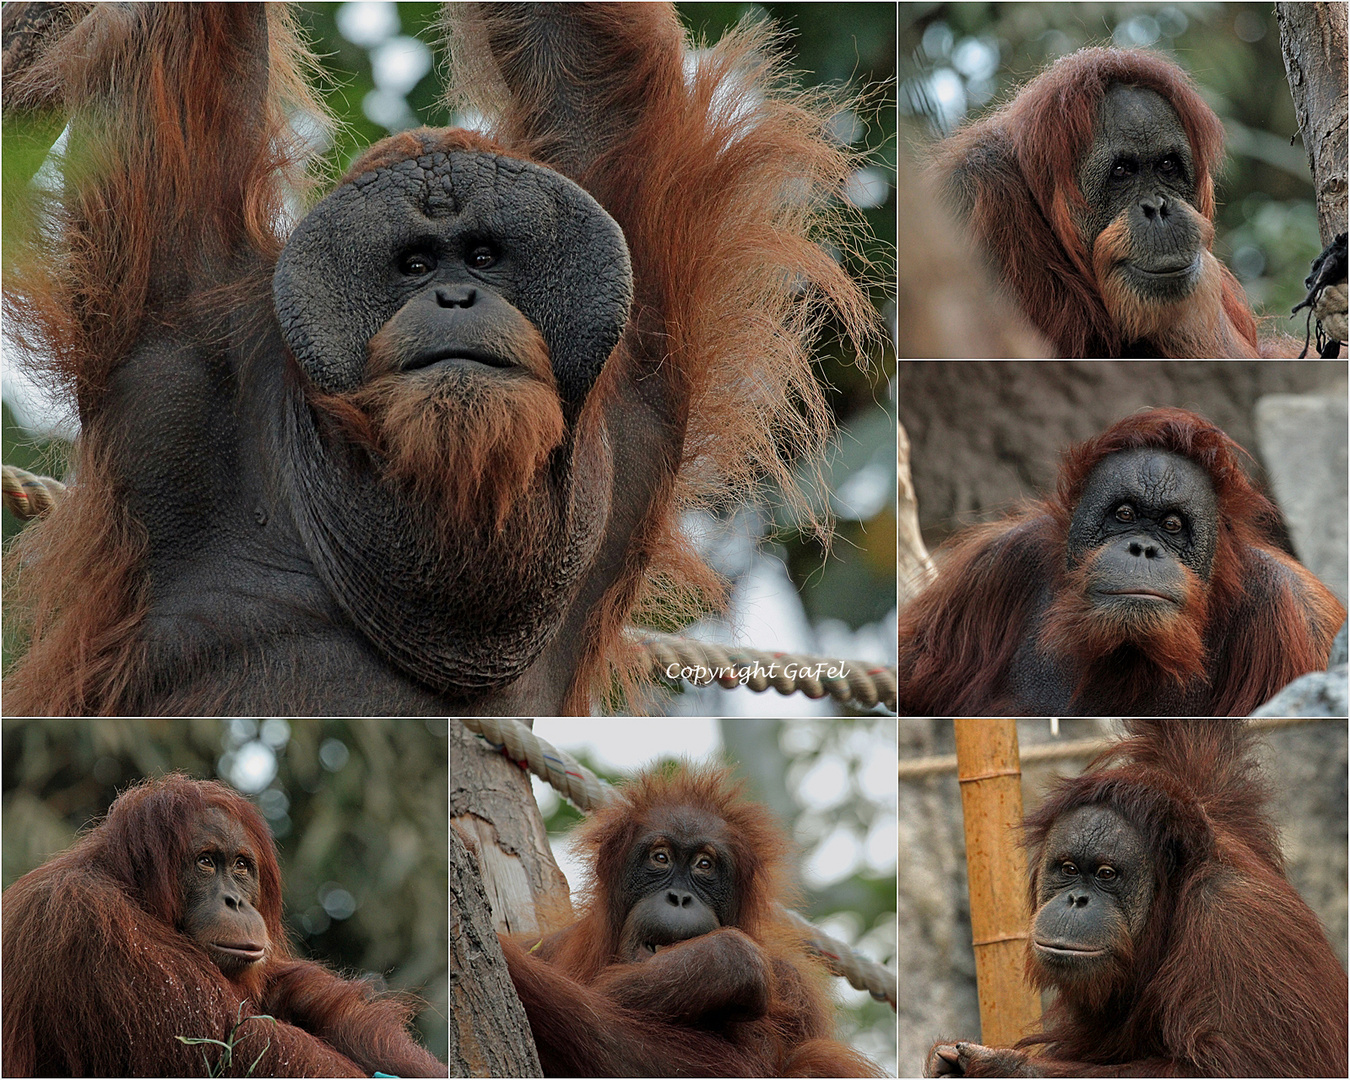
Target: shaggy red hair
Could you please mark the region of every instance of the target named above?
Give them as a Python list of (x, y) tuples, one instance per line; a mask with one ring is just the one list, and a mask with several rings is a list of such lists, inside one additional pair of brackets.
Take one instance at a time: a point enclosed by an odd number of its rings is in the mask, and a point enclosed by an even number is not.
[[(1118, 356), (1131, 341), (1149, 340), (1163, 356), (1259, 357), (1256, 322), (1236, 277), (1209, 252), (1214, 214), (1214, 172), (1222, 159), (1223, 131), (1221, 122), (1180, 67), (1158, 55), (1138, 50), (1087, 48), (1061, 58), (1030, 82), (1006, 105), (957, 131), (934, 150), (934, 172), (969, 209), (966, 217), (972, 232), (996, 260), (1004, 283), (1029, 318), (1052, 340), (1060, 356)], [(1156, 91), (1173, 106), (1189, 140), (1194, 159), (1197, 214), (1206, 222), (1202, 277), (1198, 290), (1178, 305), (1151, 305), (1110, 286), (1109, 259), (1121, 255), (1121, 240), (1104, 231), (1091, 256), (1074, 220), (1090, 209), (1077, 183), (1078, 166), (1090, 147), (1104, 94), (1115, 82)]]
[[(1345, 617), (1345, 608), (1319, 580), (1275, 544), (1272, 531), (1278, 513), (1247, 477), (1242, 465), (1243, 451), (1221, 430), (1194, 413), (1171, 407), (1138, 412), (1064, 454), (1055, 495), (1026, 504), (1001, 521), (974, 527), (955, 536), (939, 553), (939, 577), (902, 610), (899, 622), (900, 712), (918, 715), (990, 715), (1013, 709), (1006, 680), (1018, 650), (1034, 636), (1082, 677), (1090, 668), (1096, 691), (1115, 698), (1124, 712), (1152, 691), (1151, 680), (1160, 677), (1182, 683), (1200, 676), (1208, 685), (1210, 713), (1245, 716), (1298, 675), (1325, 668), (1334, 635)], [(1067, 563), (1069, 525), (1092, 470), (1115, 452), (1148, 448), (1182, 456), (1206, 470), (1218, 501), (1217, 535), (1210, 579), (1203, 587), (1203, 603), (1188, 604), (1180, 613), (1190, 626), (1173, 623), (1157, 628), (1146, 651), (1148, 667), (1129, 666), (1113, 671), (1090, 666), (1119, 644), (1119, 630), (1105, 629), (1074, 599), (1076, 578)], [(1056, 597), (1041, 628), (1032, 617), (1046, 588)], [(1248, 602), (1251, 584), (1262, 584), (1260, 604)], [(1202, 583), (1191, 576), (1192, 600)]]
[[(545, 1062), (570, 1069), (561, 1075), (629, 1075), (635, 1064), (670, 1076), (876, 1076), (873, 1063), (832, 1038), (831, 1004), (823, 967), (810, 957), (800, 929), (789, 920), (783, 905), (793, 903), (784, 860), (790, 847), (767, 809), (745, 798), (743, 782), (733, 782), (727, 770), (679, 765), (646, 771), (618, 788), (613, 799), (581, 826), (578, 844), (588, 859), (588, 882), (575, 922), (539, 942), (503, 940), (504, 950)], [(691, 994), (689, 985), (661, 984), (652, 995), (668, 1000), (668, 1011), (629, 1008), (609, 997), (611, 984), (640, 982), (644, 965), (628, 962), (621, 952), (622, 931), (633, 897), (624, 890), (634, 850), (644, 834), (687, 833), (691, 827), (708, 828), (710, 839), (730, 850), (733, 906), (721, 928), (675, 947), (712, 946), (733, 927), (753, 942), (768, 993), (762, 1016), (721, 1018), (709, 1014), (696, 1023), (675, 1019)], [(701, 982), (694, 995), (744, 978), (728, 950), (685, 976)]]
[[(680, 534), (679, 517), (693, 506), (724, 508), (763, 486), (774, 486), (801, 508), (796, 467), (825, 444), (831, 417), (811, 363), (814, 338), (828, 321), (864, 352), (876, 329), (871, 301), (831, 252), (850, 251), (853, 226), (839, 196), (856, 160), (829, 132), (838, 101), (791, 85), (769, 31), (750, 26), (727, 35), (685, 70), (690, 53), (673, 6), (579, 5), (568, 9), (569, 30), (606, 44), (571, 56), (564, 72), (533, 68), (541, 52), (528, 41), (504, 48), (516, 31), (512, 13), (450, 4), (458, 95), (487, 119), (490, 137), (448, 132), (443, 138), (544, 163), (583, 185), (621, 225), (632, 259), (636, 293), (629, 325), (575, 422), (580, 457), (591, 474), (602, 473), (611, 435), (630, 414), (642, 420), (656, 447), (641, 465), (649, 497), (610, 516), (635, 518), (620, 550), (606, 554), (604, 585), (586, 591), (584, 646), (565, 693), (566, 711), (587, 713), (616, 674), (636, 680), (636, 656), (623, 646), (624, 626), (656, 609), (666, 625), (721, 602), (723, 587)], [(239, 43), (257, 39), (256, 13), (237, 8), (100, 9), (7, 86), (7, 103), (58, 103), (81, 116), (94, 151), (68, 165), (69, 204), (56, 211), (65, 233), (33, 229), (18, 270), (6, 273), (7, 311), (34, 355), (53, 358), (46, 376), (72, 389), (84, 424), (75, 464), (81, 478), (52, 516), (26, 530), (17, 547), (19, 607), (30, 613), (31, 648), (5, 685), (21, 712), (118, 712), (140, 690), (147, 591), (140, 526), (130, 520), (116, 473), (101, 465), (121, 451), (99, 416), (114, 372), (154, 321), (172, 331), (178, 320), (244, 342), (252, 329), (230, 325), (236, 311), (270, 312), (269, 276), (284, 239), (283, 196), (304, 174), (288, 117), (324, 114), (302, 77), (311, 62), (283, 10), (265, 8), (269, 53), (261, 132), (245, 154), (216, 152), (236, 145), (237, 102), (209, 92), (221, 73), (253, 70)], [(530, 490), (560, 435), (536, 352), (533, 391), (454, 414), (423, 414), (380, 378), (377, 342), (373, 384), (346, 398), (312, 395), (309, 400), (360, 444), (378, 453), (391, 480), (444, 507), (442, 521), (489, 501), (500, 525)], [(157, 254), (179, 249), (247, 270), (240, 279), (182, 302), (152, 296)], [(601, 106), (604, 121), (579, 165), (568, 110), (538, 95), (561, 80)], [(363, 171), (408, 154), (416, 133), (388, 140), (352, 167)], [(436, 464), (465, 470), (449, 488), (423, 475)], [(456, 430), (479, 439), (470, 449), (449, 447)], [(513, 94), (503, 87), (500, 66), (513, 68)], [(211, 711), (211, 700), (192, 699), (194, 711)]]

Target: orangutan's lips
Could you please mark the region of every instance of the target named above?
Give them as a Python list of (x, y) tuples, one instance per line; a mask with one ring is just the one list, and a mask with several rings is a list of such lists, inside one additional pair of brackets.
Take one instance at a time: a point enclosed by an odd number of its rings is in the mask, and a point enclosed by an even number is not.
[(223, 953), (252, 963), (262, 960), (265, 954), (264, 948), (254, 943), (243, 943), (233, 944), (213, 943), (213, 947)]
[(1190, 272), (1194, 263), (1181, 266), (1151, 270), (1136, 266), (1134, 268), (1137, 272), (1156, 278), (1174, 278)]
[(482, 350), (458, 348), (451, 349), (435, 348), (421, 351), (403, 363), (402, 370), (406, 373), (442, 364), (465, 365), (478, 365), (494, 368), (507, 368), (515, 366), (512, 362)]
[(1126, 590), (1097, 590), (1098, 595), (1110, 597), (1121, 597), (1139, 600), (1156, 601), (1163, 601), (1174, 604), (1179, 604), (1179, 600), (1175, 596), (1170, 596), (1158, 591), (1141, 588)]
[(1081, 949), (1058, 944), (1054, 945), (1034, 940), (1034, 945), (1037, 950), (1057, 956), (1085, 958), (1101, 956), (1105, 954), (1105, 950), (1097, 949)]

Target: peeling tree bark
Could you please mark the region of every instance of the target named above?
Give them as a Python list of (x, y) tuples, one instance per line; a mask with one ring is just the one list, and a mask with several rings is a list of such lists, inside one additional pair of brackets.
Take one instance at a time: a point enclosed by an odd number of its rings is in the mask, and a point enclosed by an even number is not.
[(552, 855), (526, 772), (496, 753), (452, 718), (450, 726), (450, 907), (451, 977), (450, 1072), (452, 1076), (539, 1076), (541, 1069), (525, 1013), (511, 983), (496, 933), (542, 936), (573, 921), (569, 888)]
[(481, 881), (492, 909), (494, 929), (503, 934), (543, 936), (573, 922), (568, 883), (553, 859), (545, 828), (534, 799), (528, 774), (499, 754), (491, 753), (483, 742), (454, 721), (451, 725), (450, 818), (452, 826), (476, 848)]
[(542, 1073), (527, 1017), (511, 982), (491, 918), (491, 909), (480, 883), (474, 859), (453, 827), (450, 831), (449, 873), (450, 877), (450, 972), (449, 1075), (455, 1077), (534, 1077)]
[(1314, 182), (1320, 232), (1324, 245), (1347, 227), (1347, 4), (1343, 2), (1319, 2), (1275, 4), (1287, 76)]

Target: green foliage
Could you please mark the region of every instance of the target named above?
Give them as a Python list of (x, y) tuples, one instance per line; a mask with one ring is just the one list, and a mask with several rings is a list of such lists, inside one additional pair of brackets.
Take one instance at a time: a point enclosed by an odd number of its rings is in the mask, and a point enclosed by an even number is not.
[[(236, 1037), (239, 1028), (245, 1023), (251, 1020), (266, 1020), (276, 1024), (275, 1018), (269, 1015), (261, 1014), (245, 1017), (241, 1014), (245, 1005), (241, 1002), (238, 1010), (236, 1022), (224, 1041), (211, 1038), (176, 1036), (174, 1037), (186, 1045), (212, 1044), (223, 1047), (223, 1051), (216, 1065), (212, 1066), (205, 1050), (202, 1051), (208, 1077), (218, 1077), (226, 1075), (232, 1063), (234, 1047), (238, 1041)], [(252, 1076), (259, 1062), (270, 1047), (270, 1039), (245, 1071), (244, 1076)]]

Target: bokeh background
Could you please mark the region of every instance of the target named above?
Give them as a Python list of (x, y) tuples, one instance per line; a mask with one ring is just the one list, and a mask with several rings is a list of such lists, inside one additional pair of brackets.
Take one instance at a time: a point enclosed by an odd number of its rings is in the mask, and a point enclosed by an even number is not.
[(903, 140), (921, 154), (924, 143), (947, 135), (965, 119), (982, 115), (1058, 57), (1089, 45), (1150, 48), (1172, 58), (1194, 78), (1204, 99), (1219, 114), (1226, 132), (1227, 162), (1218, 175), (1215, 253), (1236, 273), (1257, 313), (1277, 315), (1281, 324), (1305, 291), (1301, 283), (1321, 249), (1308, 162), (1301, 140), (1285, 72), (1273, 4), (1250, 3), (900, 3), (899, 107), (905, 129)]
[[(535, 734), (565, 750), (608, 781), (620, 781), (646, 766), (677, 758), (725, 762), (747, 780), (749, 795), (772, 810), (795, 846), (796, 884), (804, 901), (796, 910), (865, 956), (893, 967), (896, 950), (896, 720), (883, 718), (823, 719), (687, 719), (674, 726), (663, 720), (579, 720), (539, 718), (533, 724)], [(896, 1075), (896, 1012), (837, 977), (831, 980), (839, 1008), (839, 1036), (878, 1063), (887, 1075)], [(581, 815), (538, 778), (533, 779), (534, 792), (547, 826), (554, 855), (575, 895), (584, 878), (567, 834)], [(901, 999), (908, 992), (902, 980)]]
[[(735, 584), (727, 620), (712, 620), (693, 629), (696, 635), (764, 648), (893, 663), (895, 651), (895, 466), (894, 349), (889, 335), (878, 342), (867, 371), (860, 370), (829, 335), (820, 344), (819, 374), (839, 425), (816, 504), (832, 512), (838, 524), (830, 548), (797, 530), (769, 492), (763, 503), (722, 518), (699, 516), (686, 523), (716, 568)], [(851, 260), (851, 269), (871, 280), (873, 300), (887, 327), (894, 321), (895, 181), (895, 5), (890, 3), (696, 3), (679, 5), (680, 14), (697, 39), (714, 40), (743, 18), (771, 19), (782, 28), (785, 48), (803, 84), (836, 86), (858, 99), (842, 105), (833, 125), (834, 135), (860, 153), (859, 165), (844, 195), (867, 220), (873, 236)], [(322, 174), (335, 179), (361, 150), (388, 134), (420, 124), (463, 123), (466, 118), (450, 116), (440, 100), (445, 60), (435, 31), (438, 4), (353, 2), (300, 4), (300, 18), (321, 61), (324, 101), (340, 122), (333, 141), (314, 139)], [(5, 463), (61, 478), (76, 423), (16, 369), (13, 349), (5, 348), (0, 457)], [(832, 712), (831, 703), (711, 689), (679, 693), (667, 703), (672, 712)], [(22, 525), (5, 511), (2, 534), (8, 541)], [(298, 116), (297, 129), (317, 133), (317, 126)], [(16, 154), (7, 186), (22, 163)]]
[(119, 792), (139, 780), (179, 769), (198, 779), (221, 779), (252, 799), (266, 818), (276, 840), (282, 875), (285, 925), (300, 956), (320, 960), (350, 976), (369, 973), (381, 977), (390, 989), (414, 991), (425, 1003), (417, 1021), (420, 1040), (442, 1061), (448, 1050), (448, 852), (447, 720), (258, 720), (237, 718), (181, 720), (4, 720), (0, 740), (0, 882), (5, 887), (72, 844), (79, 831), (103, 816)]

